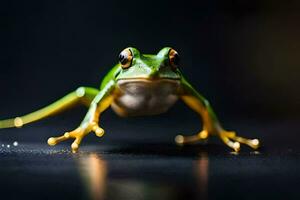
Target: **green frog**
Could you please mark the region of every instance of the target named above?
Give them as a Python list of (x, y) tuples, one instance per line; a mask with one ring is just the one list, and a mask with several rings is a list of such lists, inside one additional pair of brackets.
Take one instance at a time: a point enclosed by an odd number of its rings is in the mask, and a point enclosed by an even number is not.
[(238, 136), (234, 131), (226, 131), (221, 125), (209, 102), (192, 86), (182, 74), (179, 68), (180, 60), (179, 54), (173, 48), (167, 47), (161, 49), (158, 53), (153, 55), (147, 54), (141, 54), (138, 49), (130, 47), (123, 50), (119, 55), (119, 63), (114, 66), (103, 79), (99, 89), (88, 87), (80, 87), (59, 100), (41, 109), (23, 116), (0, 121), (0, 128), (21, 127), (24, 125), (58, 113), (76, 104), (83, 104), (89, 107), (88, 112), (79, 126), (75, 129), (57, 137), (49, 137), (48, 144), (52, 146), (60, 142), (70, 139), (74, 140), (71, 146), (72, 152), (77, 152), (80, 144), (83, 138), (93, 131), (99, 137), (104, 136), (104, 131), (99, 125), (99, 119), (102, 113), (110, 107), (120, 116), (125, 117), (135, 116), (156, 115), (166, 112), (177, 100), (181, 99), (186, 105), (199, 114), (203, 122), (203, 128), (199, 133), (190, 136), (176, 135), (175, 142), (180, 145), (190, 144), (205, 140), (210, 136), (218, 136), (225, 144), (236, 152), (240, 151), (240, 144), (242, 143), (247, 145), (254, 149), (259, 147), (259, 139), (248, 139)]

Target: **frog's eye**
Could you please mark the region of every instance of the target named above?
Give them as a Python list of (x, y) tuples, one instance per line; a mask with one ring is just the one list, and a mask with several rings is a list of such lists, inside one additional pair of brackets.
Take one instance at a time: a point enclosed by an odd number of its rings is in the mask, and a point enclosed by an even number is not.
[(133, 57), (131, 50), (128, 48), (126, 49), (124, 49), (119, 55), (119, 61), (121, 65), (122, 68), (125, 69), (129, 68), (131, 66)]
[(170, 49), (169, 54), (169, 60), (171, 67), (173, 67), (175, 69), (178, 67), (180, 60), (179, 54), (173, 49)]

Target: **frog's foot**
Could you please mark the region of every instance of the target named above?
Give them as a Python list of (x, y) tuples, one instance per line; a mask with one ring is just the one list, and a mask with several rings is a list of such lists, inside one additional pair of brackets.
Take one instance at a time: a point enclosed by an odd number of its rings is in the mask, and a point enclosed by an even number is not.
[(249, 139), (238, 136), (237, 136), (235, 132), (230, 131), (226, 131), (222, 130), (224, 131), (220, 131), (218, 135), (225, 144), (231, 148), (236, 152), (240, 151), (240, 143), (245, 144), (249, 146), (254, 149), (260, 148), (259, 147), (259, 140), (257, 139)]
[(201, 131), (201, 132), (195, 135), (189, 136), (178, 135), (175, 137), (175, 141), (178, 145), (191, 144), (196, 143), (202, 141), (206, 141), (206, 139), (207, 139), (209, 135), (208, 131), (204, 130)]
[(53, 146), (59, 143), (68, 139), (75, 139), (71, 146), (72, 152), (75, 153), (78, 151), (80, 144), (83, 138), (92, 131), (97, 135), (95, 136), (102, 137), (104, 134), (104, 130), (98, 126), (98, 124), (94, 122), (92, 122), (87, 128), (79, 127), (76, 129), (70, 132), (67, 132), (60, 136), (56, 137), (50, 137), (48, 140), (48, 144), (51, 146)]

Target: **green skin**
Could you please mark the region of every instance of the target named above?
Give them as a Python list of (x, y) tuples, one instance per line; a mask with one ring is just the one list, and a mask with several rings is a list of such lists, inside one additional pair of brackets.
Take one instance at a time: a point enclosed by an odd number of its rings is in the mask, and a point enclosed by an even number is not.
[[(116, 103), (122, 92), (127, 93), (121, 90), (120, 82), (126, 80), (133, 83), (134, 87), (141, 85), (146, 88), (148, 86), (156, 88), (155, 90), (159, 89), (161, 83), (162, 88), (167, 87), (167, 81), (174, 89), (170, 92), (156, 92), (150, 93), (154, 99), (156, 98), (160, 101), (170, 97), (181, 99), (192, 109), (199, 114), (203, 121), (203, 130), (196, 135), (188, 136), (184, 136), (178, 135), (175, 139), (176, 143), (181, 145), (205, 140), (211, 135), (219, 136), (224, 143), (235, 151), (240, 151), (240, 143), (243, 143), (255, 149), (259, 147), (259, 141), (256, 139), (248, 139), (237, 136), (234, 132), (224, 130), (221, 126), (215, 114), (208, 101), (192, 87), (190, 83), (185, 79), (179, 69), (170, 62), (170, 52), (172, 49), (168, 47), (161, 49), (157, 55), (148, 55), (142, 54), (135, 48), (128, 48), (132, 54), (132, 59), (129, 67), (124, 68), (120, 63), (114, 66), (104, 78), (102, 82), (99, 90), (87, 87), (81, 87), (54, 103), (44, 108), (29, 114), (11, 119), (0, 121), (0, 128), (18, 127), (31, 122), (36, 121), (54, 114), (77, 103), (84, 103), (89, 105), (89, 109), (85, 117), (79, 127), (71, 132), (66, 132), (63, 136), (49, 138), (48, 144), (53, 145), (70, 138), (74, 138), (75, 140), (72, 145), (73, 152), (77, 151), (83, 137), (93, 131), (99, 137), (103, 136), (104, 130), (98, 126), (99, 117), (104, 110)], [(143, 115), (154, 114), (148, 110), (154, 110), (157, 103), (150, 109), (139, 109), (137, 115)], [(130, 116), (127, 112), (136, 112), (124, 107), (117, 114), (124, 116)], [(134, 99), (135, 95), (143, 95), (139, 93), (150, 92), (145, 89), (136, 94), (129, 96)], [(170, 106), (175, 102), (166, 100), (165, 105)], [(164, 112), (163, 108), (158, 108), (159, 113)]]

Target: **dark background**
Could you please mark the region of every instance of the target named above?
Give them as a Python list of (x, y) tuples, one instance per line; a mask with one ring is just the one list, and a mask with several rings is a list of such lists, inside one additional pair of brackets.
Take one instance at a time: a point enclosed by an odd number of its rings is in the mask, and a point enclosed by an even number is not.
[[(74, 0), (70, 1), (2, 1), (0, 5), (2, 26), (0, 36), (1, 45), (0, 64), (0, 83), (1, 87), (0, 112), (1, 119), (27, 113), (49, 104), (80, 86), (90, 86), (99, 87), (101, 80), (112, 66), (117, 63), (117, 58), (120, 51), (129, 46), (137, 47), (142, 53), (155, 54), (164, 46), (171, 46), (179, 52), (182, 61), (180, 68), (189, 81), (208, 99), (226, 128), (236, 130), (243, 136), (260, 138), (264, 144), (259, 156), (255, 157), (251, 156), (253, 152), (246, 148), (245, 153), (235, 157), (229, 156), (229, 149), (216, 140), (205, 147), (197, 147), (182, 151), (177, 149), (172, 142), (175, 135), (180, 131), (191, 135), (200, 129), (198, 117), (180, 102), (165, 115), (142, 118), (124, 119), (118, 117), (110, 110), (104, 114), (101, 123), (107, 133), (102, 141), (93, 136), (87, 137), (82, 146), (83, 151), (94, 152), (109, 163), (109, 193), (125, 195), (121, 185), (133, 179), (143, 184), (150, 182), (150, 192), (141, 194), (150, 198), (162, 193), (168, 194), (165, 199), (174, 199), (174, 190), (179, 200), (190, 193), (189, 186), (194, 184), (191, 173), (186, 173), (195, 162), (202, 166), (203, 158), (210, 161), (210, 170), (208, 190), (204, 194), (214, 198), (233, 198), (232, 193), (236, 194), (239, 199), (262, 198), (281, 198), (300, 199), (294, 186), (299, 185), (299, 132), (298, 128), (300, 113), (299, 77), (300, 69), (300, 1), (245, 0), (239, 1), (207, 1), (85, 1)], [(21, 149), (1, 148), (2, 162), (0, 170), (4, 195), (8, 197), (14, 187), (20, 192), (10, 197), (17, 199), (19, 194), (29, 198), (58, 198), (52, 191), (59, 190), (58, 197), (73, 198), (79, 196), (73, 191), (81, 192), (82, 184), (75, 185), (75, 190), (70, 184), (77, 176), (73, 166), (73, 157), (68, 152), (70, 141), (58, 147), (59, 156), (47, 147), (45, 142), (48, 137), (61, 134), (76, 127), (86, 112), (86, 108), (77, 108), (62, 115), (36, 123), (22, 129), (1, 130), (0, 141), (6, 145), (18, 139)], [(33, 187), (39, 188), (40, 192), (33, 194)], [(49, 187), (41, 189), (41, 182)], [(65, 192), (58, 188), (65, 186)], [(17, 185), (11, 178), (20, 182)], [(176, 170), (172, 172), (173, 166), (177, 166)], [(54, 178), (63, 176), (64, 180)], [(164, 188), (171, 184), (173, 188)], [(99, 146), (88, 146), (93, 143)], [(128, 199), (135, 199), (129, 195)]]
[(29, 111), (54, 100), (82, 85), (98, 87), (102, 78), (117, 61), (117, 57), (120, 51), (128, 46), (134, 46), (142, 52), (156, 54), (163, 46), (171, 46), (179, 52), (182, 58), (181, 68), (186, 77), (209, 99), (219, 113), (241, 116), (281, 118), (299, 116), (300, 106), (300, 97), (297, 88), (300, 84), (299, 75), (300, 70), (299, 9), (300, 3), (296, 1), (215, 1), (199, 1), (184, 2), (174, 1), (31, 1), (17, 1), (1, 2), (4, 24), (1, 31), (1, 66), (0, 83), (2, 87), (1, 103), (8, 106), (5, 112), (1, 109), (1, 117), (18, 114), (10, 108), (18, 107), (17, 111)]

